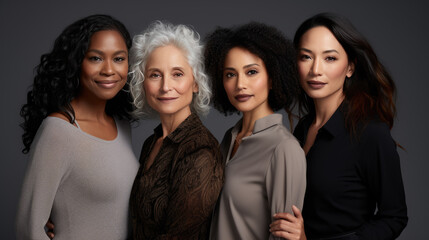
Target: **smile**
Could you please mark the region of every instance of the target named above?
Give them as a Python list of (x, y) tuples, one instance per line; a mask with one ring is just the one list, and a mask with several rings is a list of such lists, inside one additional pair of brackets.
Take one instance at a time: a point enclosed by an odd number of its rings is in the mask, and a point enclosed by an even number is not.
[(173, 101), (177, 99), (177, 97), (160, 97), (156, 98), (159, 99), (157, 100), (163, 103), (168, 103)]
[(103, 80), (101, 81), (95, 81), (95, 83), (99, 86), (103, 88), (108, 89), (114, 88), (119, 81), (120, 80)]

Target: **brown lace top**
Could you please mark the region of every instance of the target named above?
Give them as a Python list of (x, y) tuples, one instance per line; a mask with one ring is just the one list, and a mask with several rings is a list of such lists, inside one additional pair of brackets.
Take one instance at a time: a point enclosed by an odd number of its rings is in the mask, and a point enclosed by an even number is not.
[(135, 179), (130, 198), (130, 212), (134, 239), (208, 239), (212, 212), (223, 184), (223, 172), (224, 166), (217, 140), (202, 124), (197, 115), (191, 114), (177, 129), (164, 139), (160, 150), (149, 170), (145, 170), (146, 162), (156, 140), (163, 135), (161, 125), (154, 129), (154, 133), (144, 143), (140, 158), (140, 168)]

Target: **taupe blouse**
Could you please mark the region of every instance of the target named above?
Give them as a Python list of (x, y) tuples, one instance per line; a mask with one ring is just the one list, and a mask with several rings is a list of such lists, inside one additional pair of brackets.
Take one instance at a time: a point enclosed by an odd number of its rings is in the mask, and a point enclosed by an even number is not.
[(273, 213), (286, 212), (292, 213), (292, 204), (302, 209), (306, 183), (306, 162), (304, 152), (295, 138), (282, 124), (282, 114), (272, 114), (256, 121), (252, 135), (243, 138), (241, 143), (234, 156), (231, 157), (234, 141), (241, 128), (241, 121), (226, 133), (221, 145), (222, 154), (226, 160), (225, 177), (225, 183), (214, 214), (211, 229), (211, 239), (228, 240), (232, 239), (260, 240), (273, 238), (269, 231), (269, 225), (272, 221)]
[(130, 210), (134, 239), (207, 239), (210, 226), (211, 216), (223, 183), (223, 173), (224, 167), (218, 143), (214, 136), (203, 125), (197, 115), (191, 114), (177, 129), (164, 139), (160, 150), (149, 170), (145, 170), (146, 162), (157, 139), (162, 136), (162, 128), (160, 124), (145, 142), (142, 149), (140, 160), (141, 164), (134, 183), (130, 199)]

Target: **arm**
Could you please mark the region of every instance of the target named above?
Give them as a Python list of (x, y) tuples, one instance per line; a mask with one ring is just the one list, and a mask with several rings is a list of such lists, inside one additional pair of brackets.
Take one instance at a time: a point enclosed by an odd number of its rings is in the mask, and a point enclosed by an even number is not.
[(220, 155), (214, 156), (213, 151), (206, 148), (202, 148), (185, 156), (180, 160), (172, 170), (172, 180), (173, 184), (170, 191), (173, 193), (170, 196), (165, 227), (167, 234), (158, 238), (162, 239), (191, 239), (201, 233), (208, 235), (210, 221), (212, 213), (223, 183), (223, 168)]
[(402, 180), (399, 155), (396, 150), (396, 145), (391, 136), (387, 125), (383, 124), (372, 124), (367, 127), (366, 131), (368, 135), (364, 142), (361, 167), (362, 176), (370, 192), (377, 204), (377, 213), (357, 231), (357, 235), (364, 239), (393, 239), (398, 237), (407, 224), (407, 210), (404, 189)]
[[(306, 162), (304, 152), (296, 141), (292, 140), (286, 140), (277, 146), (275, 153), (267, 172), (266, 179), (266, 185), (268, 200), (271, 212), (270, 211), (271, 216), (280, 212), (286, 212), (293, 215), (292, 208), (293, 204), (300, 209), (302, 209), (306, 185)], [(270, 234), (270, 239), (274, 238), (274, 234)]]
[(40, 129), (41, 133), (35, 140), (33, 144), (29, 162), (24, 180), (18, 209), (17, 216), (17, 239), (45, 239), (49, 240), (44, 228), (49, 218), (56, 193), (62, 178), (67, 168), (63, 155), (66, 151), (62, 147), (66, 141), (57, 129), (47, 126), (46, 128)]

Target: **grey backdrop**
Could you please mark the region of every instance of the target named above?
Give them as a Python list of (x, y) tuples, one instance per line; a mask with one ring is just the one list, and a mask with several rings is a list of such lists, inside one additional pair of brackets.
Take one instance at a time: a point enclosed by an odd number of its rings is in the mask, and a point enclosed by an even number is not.
[[(149, 23), (155, 20), (167, 20), (173, 23), (180, 23), (192, 25), (203, 36), (217, 26), (229, 26), (254, 20), (277, 26), (291, 38), (299, 24), (305, 19), (316, 13), (324, 11), (336, 12), (348, 17), (368, 39), (381, 59), (395, 79), (398, 90), (397, 106), (398, 110), (397, 120), (391, 135), (408, 150), (399, 150), (409, 213), (409, 223), (399, 239), (423, 239), (427, 236), (428, 192), (428, 142), (426, 138), (429, 132), (427, 121), (428, 117), (429, 89), (427, 74), (429, 68), (427, 59), (429, 54), (428, 48), (429, 38), (426, 13), (423, 1), (405, 1), (398, 3), (390, 1), (328, 1), (310, 0), (299, 2), (285, 0), (269, 1), (238, 1), (226, 0), (206, 2), (200, 1), (155, 1), (101, 1), (13, 1), (0, 0), (0, 69), (1, 89), (0, 100), (2, 117), (0, 119), (1, 135), (0, 188), (2, 195), (0, 202), (1, 211), (0, 239), (14, 239), (14, 225), (16, 208), (28, 156), (21, 153), (22, 146), (19, 110), (26, 99), (26, 93), (32, 81), (34, 67), (38, 64), (40, 56), (50, 50), (54, 40), (67, 25), (80, 18), (95, 13), (103, 13), (115, 16), (125, 24), (133, 35), (145, 29)], [(213, 109), (204, 122), (217, 138), (221, 139), (225, 130), (237, 121), (237, 116), (226, 118)], [(156, 121), (141, 121), (139, 126), (133, 129), (134, 148), (137, 155), (144, 139), (151, 133)]]

